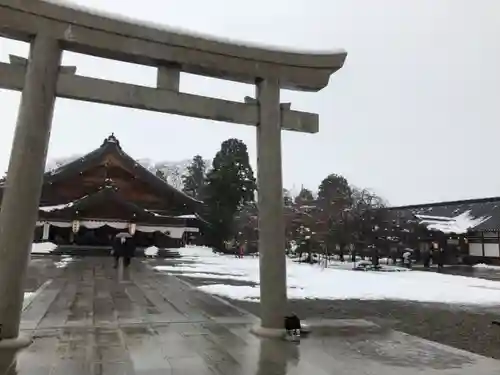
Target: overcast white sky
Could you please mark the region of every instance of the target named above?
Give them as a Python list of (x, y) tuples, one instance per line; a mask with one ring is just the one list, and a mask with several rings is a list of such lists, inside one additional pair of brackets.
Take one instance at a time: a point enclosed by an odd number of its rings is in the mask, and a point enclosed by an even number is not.
[[(345, 48), (349, 54), (345, 67), (335, 74), (326, 89), (318, 93), (282, 92), (282, 101), (291, 101), (294, 108), (320, 113), (320, 133), (315, 135), (285, 133), (283, 146), (284, 158), (284, 184), (287, 188), (304, 186), (314, 189), (325, 176), (331, 173), (343, 174), (352, 184), (373, 189), (393, 205), (500, 195), (500, 174), (495, 173), (500, 157), (500, 43), (500, 2), (496, 0), (257, 0), (250, 1), (206, 0), (78, 0), (74, 2), (105, 10), (211, 34), (250, 41), (308, 49)], [(249, 127), (58, 99), (48, 157), (53, 158), (85, 153), (99, 146), (103, 138), (113, 132), (117, 135), (126, 151), (134, 157), (173, 161), (189, 158), (198, 153), (207, 158), (212, 158), (223, 140), (234, 136), (246, 142), (255, 165), (255, 129)], [(65, 53), (64, 64), (77, 65), (79, 74), (139, 84), (154, 85), (155, 69)], [(251, 86), (185, 75), (181, 79), (181, 90), (235, 100), (254, 93)], [(0, 90), (0, 106), (2, 117), (0, 144), (0, 171), (6, 171), (20, 94)], [(0, 59), (5, 62), (9, 53), (27, 56), (28, 48), (26, 44), (0, 39)]]

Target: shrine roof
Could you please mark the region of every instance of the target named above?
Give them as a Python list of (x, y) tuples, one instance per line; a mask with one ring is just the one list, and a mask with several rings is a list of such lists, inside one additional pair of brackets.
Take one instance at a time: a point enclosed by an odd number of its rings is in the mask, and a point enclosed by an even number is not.
[[(52, 184), (56, 182), (70, 178), (98, 164), (104, 158), (109, 155), (114, 155), (126, 166), (133, 170), (137, 177), (159, 193), (168, 195), (172, 195), (180, 202), (190, 208), (199, 207), (202, 203), (170, 185), (170, 184), (155, 175), (139, 163), (129, 155), (121, 148), (119, 140), (112, 134), (104, 140), (100, 147), (83, 156), (56, 169), (46, 172), (44, 176), (44, 184)], [(0, 188), (3, 184), (4, 183), (0, 183)]]
[(490, 197), (486, 198), (472, 199), (463, 200), (439, 202), (424, 204), (410, 205), (394, 207), (390, 207), (389, 210), (401, 217), (410, 220), (417, 219), (421, 221), (427, 221), (446, 222), (451, 220), (462, 219), (463, 222), (466, 217), (470, 222), (470, 231), (491, 231), (500, 229), (500, 197)]

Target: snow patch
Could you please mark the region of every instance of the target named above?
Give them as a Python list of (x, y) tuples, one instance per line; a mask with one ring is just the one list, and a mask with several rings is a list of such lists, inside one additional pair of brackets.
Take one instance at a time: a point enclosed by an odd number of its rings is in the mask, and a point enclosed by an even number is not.
[(155, 246), (153, 246), (146, 248), (144, 251), (145, 256), (153, 257), (157, 256), (159, 249), (159, 248)]
[(145, 209), (143, 210), (151, 214), (156, 217), (167, 217), (162, 215), (161, 215), (155, 212), (150, 210)]
[[(433, 302), (454, 304), (487, 305), (500, 305), (500, 282), (469, 277), (440, 274), (422, 271), (394, 272), (362, 272), (346, 269), (338, 262), (335, 267), (324, 268), (318, 265), (301, 264), (287, 258), (287, 273), (288, 295), (290, 299), (315, 299), (338, 300), (349, 299), (372, 300), (407, 300), (421, 302)], [(177, 249), (187, 263), (170, 266), (157, 266), (156, 270), (180, 275), (218, 280), (233, 280), (255, 284), (257, 286), (245, 285), (228, 285), (221, 283), (200, 286), (199, 289), (207, 293), (238, 300), (260, 300), (259, 280), (259, 259), (250, 257), (238, 258), (228, 255), (214, 254), (210, 248), (198, 247), (188, 247)]]
[(473, 268), (483, 269), (500, 270), (500, 266), (494, 265), (490, 265), (482, 263), (481, 263), (473, 266)]
[(48, 254), (55, 250), (55, 249), (59, 246), (51, 242), (42, 242), (40, 243), (33, 243), (32, 246), (32, 251), (30, 251), (34, 254)]
[(218, 37), (191, 30), (170, 26), (150, 21), (140, 20), (118, 13), (106, 11), (101, 9), (97, 9), (82, 5), (73, 0), (42, 0), (42, 1), (60, 6), (77, 10), (101, 17), (116, 20), (162, 31), (164, 31), (179, 35), (184, 35), (227, 44), (232, 44), (240, 46), (258, 48), (264, 50), (300, 54), (327, 55), (339, 53), (345, 53), (345, 50), (336, 48), (337, 49), (311, 50), (299, 49), (291, 47), (277, 46), (247, 41), (235, 40), (230, 38)]
[(68, 203), (50, 206), (43, 206), (39, 207), (39, 210), (46, 212), (51, 212), (56, 210), (60, 210), (66, 208), (72, 207), (73, 206), (75, 202), (70, 202)]
[(72, 258), (69, 256), (63, 256), (61, 260), (59, 262), (55, 262), (54, 264), (56, 268), (66, 268), (69, 263), (73, 262), (73, 258)]
[(429, 230), (440, 231), (444, 233), (451, 233), (462, 234), (488, 220), (492, 216), (486, 216), (475, 218), (472, 216), (470, 210), (454, 217), (448, 217), (425, 215), (414, 215), (420, 220), (420, 224), (426, 225)]
[(177, 216), (177, 218), (186, 219), (196, 219), (197, 217), (196, 215), (192, 214), (188, 215), (183, 215)]
[(26, 292), (24, 293), (23, 304), (23, 311), (25, 307), (30, 304), (33, 299), (35, 298), (36, 294), (36, 292)]

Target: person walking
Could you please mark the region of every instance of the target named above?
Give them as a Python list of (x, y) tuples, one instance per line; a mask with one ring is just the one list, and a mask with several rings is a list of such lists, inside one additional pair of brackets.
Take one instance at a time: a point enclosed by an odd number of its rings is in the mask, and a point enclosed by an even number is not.
[(398, 255), (398, 251), (396, 247), (392, 247), (390, 251), (390, 257), (392, 261), (392, 265), (396, 265), (397, 263)]
[(372, 264), (374, 268), (380, 268), (380, 259), (379, 250), (377, 246), (373, 245), (372, 246)]
[(437, 252), (437, 256), (438, 270), (442, 270), (444, 266), (445, 256), (444, 250), (441, 246)]
[(136, 246), (134, 238), (132, 235), (131, 235), (126, 238), (124, 245), (124, 265), (126, 268), (130, 266), (131, 262), (131, 260), (135, 255)]
[(121, 239), (118, 235), (114, 237), (112, 245), (112, 255), (114, 258), (114, 269), (118, 268), (119, 260), (121, 256), (122, 258), (123, 253)]
[(429, 249), (425, 249), (423, 252), (423, 264), (426, 269), (430, 268), (431, 256), (430, 250)]
[(246, 242), (244, 242), (240, 245), (239, 250), (239, 258), (243, 258), (246, 252)]
[(116, 235), (113, 244), (113, 254), (115, 261), (114, 268), (118, 268), (120, 258), (123, 258), (125, 268), (129, 266), (131, 262), (131, 258), (134, 256), (135, 250), (135, 244), (131, 234), (125, 232), (121, 232)]
[(403, 263), (406, 268), (411, 269), (412, 267), (412, 254), (411, 252), (406, 250), (403, 254)]

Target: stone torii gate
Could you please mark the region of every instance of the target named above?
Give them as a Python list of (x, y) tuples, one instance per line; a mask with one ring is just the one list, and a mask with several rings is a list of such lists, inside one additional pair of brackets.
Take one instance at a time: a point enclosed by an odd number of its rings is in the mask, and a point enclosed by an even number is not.
[[(291, 110), (289, 104), (280, 104), (280, 89), (318, 91), (327, 86), (330, 76), (343, 66), (346, 56), (345, 51), (317, 54), (282, 51), (227, 42), (122, 20), (116, 17), (44, 1), (0, 0), (0, 36), (30, 42), (29, 60), (11, 56), (10, 63), (0, 63), (0, 88), (23, 91), (21, 99), (0, 216), (0, 347), (21, 347), (30, 343), (18, 336), (23, 297), (23, 285), (36, 222), (55, 100), (59, 97), (255, 126), (257, 130), (257, 166), (260, 268), (261, 323), (254, 331), (267, 336), (281, 335), (287, 307), (285, 250), (282, 187), (281, 129), (310, 133), (318, 132), (318, 115)], [(157, 88), (128, 84), (76, 75), (76, 67), (60, 67), (62, 50), (157, 67)], [(256, 97), (237, 102), (183, 93), (178, 90), (181, 72), (252, 84), (256, 86)]]

